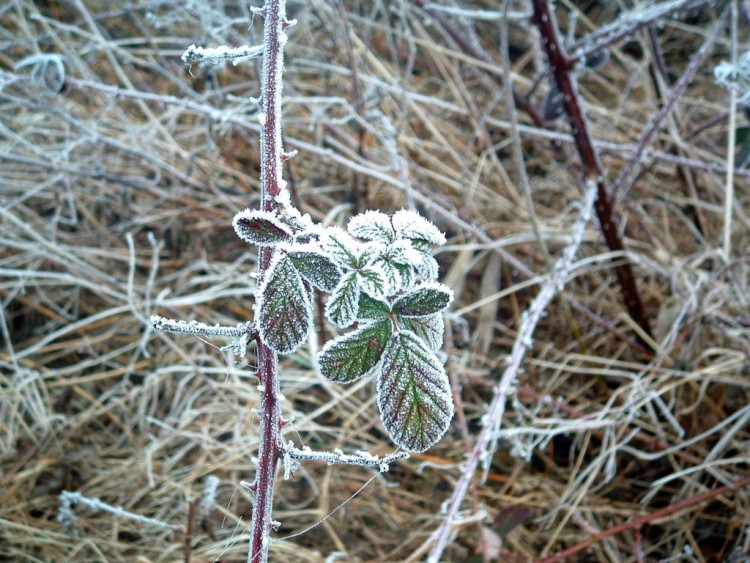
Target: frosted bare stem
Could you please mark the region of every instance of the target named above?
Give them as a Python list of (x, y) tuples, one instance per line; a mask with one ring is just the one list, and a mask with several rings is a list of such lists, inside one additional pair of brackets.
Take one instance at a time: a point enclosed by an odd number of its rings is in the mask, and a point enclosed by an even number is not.
[(486, 414), (486, 423), (479, 435), (466, 463), (460, 478), (456, 484), (443, 521), (432, 537), (434, 543), (428, 557), (429, 562), (438, 562), (446, 546), (459, 509), (480, 462), (485, 462), (485, 470), (494, 453), (497, 431), (502, 420), (506, 401), (515, 381), (522, 362), (533, 341), (533, 336), (539, 321), (552, 300), (562, 289), (591, 217), (597, 192), (597, 185), (595, 181), (588, 181), (586, 187), (580, 212), (573, 229), (571, 240), (554, 266), (551, 274), (532, 303), (522, 316), (521, 324), (505, 369), (499, 382), (495, 387), (492, 400)]
[(197, 336), (237, 338), (248, 336), (253, 340), (257, 334), (257, 332), (251, 323), (242, 323), (235, 326), (210, 325), (196, 321), (189, 321), (170, 319), (153, 314), (150, 318), (150, 323), (153, 329), (157, 331), (176, 334), (189, 334)]

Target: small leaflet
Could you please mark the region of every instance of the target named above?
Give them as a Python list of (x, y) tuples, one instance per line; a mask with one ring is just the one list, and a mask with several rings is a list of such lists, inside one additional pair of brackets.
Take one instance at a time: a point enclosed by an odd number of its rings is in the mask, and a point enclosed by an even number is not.
[(372, 210), (369, 210), (363, 213), (353, 216), (348, 223), (347, 229), (352, 235), (365, 240), (379, 242), (388, 244), (394, 241), (395, 237), (395, 233), (389, 217), (381, 212)]
[(393, 303), (392, 310), (399, 315), (412, 317), (417, 316), (425, 316), (440, 312), (449, 306), (453, 299), (453, 291), (445, 285), (434, 282), (427, 282), (419, 285), (406, 294), (400, 297)]
[(385, 297), (389, 290), (385, 273), (379, 266), (371, 265), (357, 272), (357, 278), (361, 290), (368, 295), (376, 299)]
[(439, 271), (439, 267), (437, 262), (433, 256), (429, 255), (425, 255), (421, 264), (417, 268), (418, 273), (426, 280), (431, 281), (435, 281), (438, 277)]
[(325, 314), (328, 320), (334, 325), (340, 328), (345, 328), (350, 325), (356, 320), (358, 312), (360, 291), (357, 279), (357, 274), (354, 272), (348, 272), (341, 280), (330, 296), (326, 305)]
[(309, 296), (300, 276), (288, 256), (276, 254), (258, 294), (256, 306), (258, 313), (258, 326), (261, 339), (270, 347), (279, 353), (285, 354), (293, 352), (306, 338), (312, 328), (312, 308)]
[(383, 244), (376, 242), (371, 242), (364, 245), (357, 261), (357, 268), (363, 268), (373, 263), (385, 254), (387, 247)]
[(247, 209), (236, 214), (233, 220), (233, 225), (238, 236), (246, 242), (260, 246), (272, 246), (282, 242), (288, 242), (292, 240), (291, 232), (273, 213), (257, 210)]
[(400, 317), (398, 321), (400, 326), (405, 329), (412, 331), (426, 343), (431, 350), (436, 352), (443, 347), (444, 325), (443, 315), (440, 312), (435, 314), (418, 317)]
[(406, 210), (402, 209), (393, 215), (392, 222), (397, 235), (410, 239), (422, 239), (428, 241), (430, 244), (439, 245), (445, 244), (446, 240), (444, 234), (432, 223), (414, 211)]
[(386, 301), (378, 299), (374, 299), (362, 292), (359, 297), (359, 305), (358, 318), (360, 321), (365, 320), (377, 320), (385, 318), (390, 311), (390, 306)]
[(395, 264), (382, 258), (380, 258), (372, 264), (381, 270), (387, 283), (387, 287), (389, 288), (389, 294), (395, 293), (401, 289), (402, 283), (401, 275), (400, 275), (399, 270)]
[(434, 445), (447, 431), (453, 415), (453, 402), (449, 381), (442, 365), (433, 352), (429, 350), (418, 336), (409, 330), (402, 330), (391, 337), (383, 353), (377, 383), (377, 399), (383, 424), (395, 443), (412, 452), (422, 452)]
[(335, 226), (331, 226), (326, 229), (323, 241), (323, 250), (342, 267), (353, 268), (358, 268), (358, 259), (361, 253), (360, 247), (362, 246), (345, 231), (339, 227)]
[(301, 276), (313, 286), (323, 291), (330, 292), (334, 290), (342, 276), (341, 270), (330, 258), (311, 246), (308, 250), (290, 251), (288, 255), (294, 265)]
[(340, 383), (350, 383), (374, 372), (379, 364), (384, 350), (391, 334), (391, 322), (386, 319), (375, 323), (367, 325), (347, 334), (338, 337), (326, 343), (318, 357), (318, 366), (321, 374), (330, 380)]
[(395, 266), (399, 273), (401, 278), (400, 290), (406, 292), (413, 288), (416, 282), (416, 275), (412, 267), (406, 265), (396, 264)]

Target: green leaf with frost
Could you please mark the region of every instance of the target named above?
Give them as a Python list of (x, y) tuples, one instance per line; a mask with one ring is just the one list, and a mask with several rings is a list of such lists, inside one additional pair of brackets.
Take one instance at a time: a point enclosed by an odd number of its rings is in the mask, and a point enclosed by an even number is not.
[(392, 310), (400, 316), (412, 317), (429, 315), (440, 312), (449, 306), (453, 299), (453, 291), (445, 285), (433, 282), (421, 283), (406, 294), (400, 297), (393, 303)]
[(257, 302), (258, 326), (261, 339), (270, 347), (279, 353), (291, 353), (306, 339), (312, 327), (312, 308), (309, 295), (298, 272), (289, 258), (284, 255), (277, 255), (272, 262), (258, 293)]
[(294, 251), (289, 252), (288, 256), (301, 276), (313, 286), (323, 291), (330, 292), (335, 289), (343, 274), (340, 268), (327, 256), (320, 251), (312, 250)]
[(434, 445), (447, 431), (453, 415), (453, 403), (451, 389), (445, 370), (435, 355), (416, 334), (408, 330), (402, 330), (391, 337), (383, 353), (377, 383), (377, 398), (383, 424), (395, 443), (412, 452), (422, 452)]
[(412, 331), (426, 343), (431, 350), (436, 351), (442, 348), (443, 344), (444, 328), (444, 322), (442, 313), (436, 313), (431, 315), (416, 317), (399, 317), (398, 322), (401, 327)]
[(340, 383), (350, 383), (374, 372), (380, 362), (381, 357), (391, 335), (391, 323), (387, 318), (378, 322), (366, 325), (354, 331), (336, 338), (325, 344), (318, 357), (318, 366), (322, 375), (331, 380)]
[(359, 299), (360, 291), (356, 272), (349, 272), (343, 276), (326, 303), (325, 314), (329, 321), (334, 325), (340, 328), (344, 328), (350, 325), (356, 320), (359, 307)]
[(359, 299), (359, 303), (358, 320), (377, 320), (385, 318), (390, 311), (390, 306), (386, 301), (378, 299), (374, 299), (363, 293), (361, 293)]
[(389, 289), (385, 274), (381, 268), (375, 265), (371, 265), (357, 272), (357, 278), (362, 291), (371, 297), (376, 298), (380, 298), (385, 297)]
[(291, 229), (280, 221), (277, 216), (272, 213), (263, 211), (247, 209), (236, 214), (233, 220), (233, 225), (238, 236), (246, 242), (260, 246), (272, 246), (284, 242), (290, 242), (292, 239)]

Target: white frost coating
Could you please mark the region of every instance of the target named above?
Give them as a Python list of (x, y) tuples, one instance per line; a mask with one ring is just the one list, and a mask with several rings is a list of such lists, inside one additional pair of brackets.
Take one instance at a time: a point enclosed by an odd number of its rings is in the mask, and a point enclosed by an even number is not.
[(357, 268), (357, 261), (362, 251), (362, 245), (341, 228), (336, 226), (331, 226), (326, 229), (322, 241), (324, 251), (336, 261), (339, 265), (350, 268)]
[(259, 112), (256, 116), (256, 117), (258, 121), (261, 126), (264, 126), (266, 122), (266, 114), (263, 112)]
[(157, 331), (179, 334), (189, 334), (199, 336), (217, 336), (235, 338), (240, 338), (247, 335), (251, 325), (250, 323), (239, 324), (234, 327), (223, 326), (219, 325), (210, 325), (196, 321), (189, 321), (169, 319), (156, 315), (151, 315), (150, 320), (151, 326)]
[(376, 299), (380, 299), (384, 297), (388, 294), (389, 290), (386, 273), (379, 265), (374, 264), (362, 269), (356, 273), (356, 277), (359, 289), (371, 297)]
[(306, 338), (312, 328), (313, 313), (309, 293), (305, 289), (301, 278), (288, 257), (282, 253), (276, 251), (256, 298), (256, 306), (259, 332), (263, 341), (278, 353), (286, 354), (294, 351)]
[(123, 507), (110, 505), (95, 497), (86, 497), (78, 492), (62, 491), (59, 496), (61, 504), (57, 520), (67, 524), (73, 525), (77, 519), (73, 513), (72, 508), (72, 504), (81, 504), (92, 510), (97, 510), (107, 512), (113, 514), (118, 517), (130, 519), (145, 524), (161, 528), (177, 530), (183, 527), (180, 525), (173, 525), (151, 518), (127, 511)]
[(402, 330), (391, 338), (383, 354), (380, 374), (377, 381), (377, 400), (384, 426), (394, 441), (408, 451), (423, 452), (440, 440), (449, 427), (454, 408), (449, 380), (442, 365), (434, 354), (415, 333), (409, 330)]
[(205, 62), (215, 64), (228, 60), (231, 60), (235, 66), (241, 62), (253, 59), (262, 55), (263, 51), (263, 45), (250, 46), (246, 45), (234, 48), (226, 46), (221, 46), (213, 48), (204, 48), (193, 44), (185, 50), (181, 58), (185, 63), (194, 62)]
[(414, 247), (408, 239), (398, 239), (389, 248), (389, 255), (392, 255), (394, 262), (401, 264), (417, 267), (423, 262), (423, 254), (416, 249)]
[(286, 251), (294, 263), (295, 267), (300, 275), (309, 283), (313, 286), (323, 291), (330, 292), (334, 290), (341, 279), (343, 274), (341, 270), (331, 259), (331, 258), (322, 252), (317, 245), (309, 244), (295, 244), (291, 245), (283, 245), (281, 248)]
[(433, 281), (437, 279), (439, 274), (439, 267), (436, 260), (431, 255), (423, 254), (421, 264), (417, 268), (418, 273), (426, 280)]
[(286, 459), (293, 460), (315, 461), (322, 462), (332, 465), (336, 463), (365, 467), (377, 468), (381, 472), (388, 471), (390, 463), (411, 457), (407, 452), (400, 452), (380, 457), (373, 455), (368, 452), (360, 449), (353, 454), (346, 454), (341, 449), (336, 449), (332, 452), (324, 451), (313, 451), (307, 446), (300, 449), (296, 448), (293, 442), (289, 441), (284, 449), (285, 467), (286, 465)]
[(381, 212), (373, 210), (369, 210), (363, 213), (353, 216), (350, 220), (347, 226), (347, 230), (353, 235), (362, 239), (384, 243), (390, 243), (394, 241), (395, 237), (395, 233), (389, 217)]
[(330, 296), (326, 305), (325, 311), (325, 315), (331, 324), (340, 328), (344, 328), (352, 324), (356, 319), (359, 309), (359, 295), (360, 291), (356, 272), (348, 272), (341, 280)]
[(392, 218), (392, 223), (397, 234), (406, 238), (413, 239), (421, 239), (426, 240), (432, 244), (441, 245), (446, 243), (446, 239), (443, 233), (432, 223), (417, 213), (413, 211), (402, 209), (394, 214)]

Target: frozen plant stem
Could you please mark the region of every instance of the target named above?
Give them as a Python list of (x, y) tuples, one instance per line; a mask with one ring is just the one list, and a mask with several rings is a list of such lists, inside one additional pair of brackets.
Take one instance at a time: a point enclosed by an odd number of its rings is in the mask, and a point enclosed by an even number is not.
[[(262, 390), (260, 394), (260, 439), (257, 472), (253, 486), (254, 492), (251, 537), (248, 559), (249, 563), (267, 561), (272, 521), (273, 498), (277, 465), (283, 446), (280, 429), (283, 423), (280, 410), (280, 391), (277, 353), (258, 337), (258, 376)], [(286, 39), (285, 29), (289, 24), (286, 19), (285, 0), (266, 0), (262, 13), (264, 17), (264, 33), (260, 107), (262, 113), (260, 139), (261, 163), (261, 209), (268, 212), (273, 210), (275, 197), (279, 195), (283, 181), (281, 177), (283, 153), (281, 135), (281, 94), (283, 66), (283, 50)], [(261, 284), (270, 266), (273, 248), (263, 246), (260, 258), (259, 277)]]

